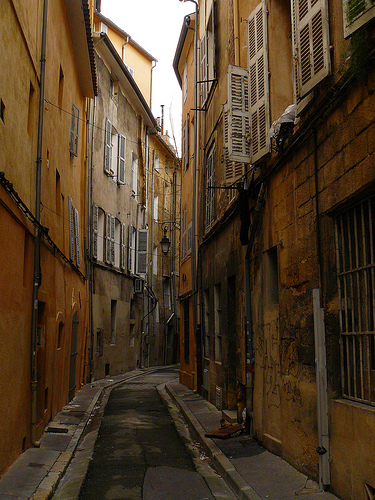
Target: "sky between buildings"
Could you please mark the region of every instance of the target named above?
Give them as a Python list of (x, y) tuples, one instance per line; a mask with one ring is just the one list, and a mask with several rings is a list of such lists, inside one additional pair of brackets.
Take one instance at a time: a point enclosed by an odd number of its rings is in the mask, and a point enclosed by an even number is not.
[(176, 140), (179, 154), (181, 155), (181, 112), (182, 94), (173, 69), (173, 60), (185, 15), (195, 12), (195, 4), (189, 1), (185, 2), (177, 0), (101, 0), (101, 13), (112, 21), (120, 28), (130, 35), (135, 41), (158, 61), (153, 71), (152, 111), (155, 117), (161, 116), (161, 105), (164, 105), (164, 130), (171, 138), (172, 145), (174, 144), (173, 133)]

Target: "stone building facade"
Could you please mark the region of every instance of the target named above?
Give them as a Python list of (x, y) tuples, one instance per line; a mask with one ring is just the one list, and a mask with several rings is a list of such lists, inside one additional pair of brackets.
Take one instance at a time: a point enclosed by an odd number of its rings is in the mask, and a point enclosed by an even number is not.
[[(198, 293), (198, 340), (196, 364), (198, 389), (219, 407), (235, 410), (259, 442), (344, 499), (369, 499), (375, 492), (374, 433), (374, 277), (374, 99), (374, 6), (366, 3), (356, 6), (350, 0), (333, 4), (323, 1), (259, 2), (201, 0), (198, 4), (197, 49), (198, 76), (195, 83), (199, 106), (194, 118), (198, 138), (196, 150), (197, 162), (196, 250)], [(174, 63), (181, 80), (188, 40), (183, 31)]]

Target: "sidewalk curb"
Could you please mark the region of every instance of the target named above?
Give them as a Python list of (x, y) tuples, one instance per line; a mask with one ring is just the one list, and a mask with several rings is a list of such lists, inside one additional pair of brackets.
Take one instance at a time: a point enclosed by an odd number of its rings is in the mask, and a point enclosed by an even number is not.
[(238, 472), (237, 472), (232, 464), (216, 444), (214, 441), (205, 437), (205, 431), (195, 416), (181, 398), (179, 398), (171, 386), (171, 382), (165, 384), (166, 390), (185, 417), (194, 436), (203, 446), (206, 452), (215, 465), (218, 471), (240, 500), (262, 500), (260, 496), (253, 490)]

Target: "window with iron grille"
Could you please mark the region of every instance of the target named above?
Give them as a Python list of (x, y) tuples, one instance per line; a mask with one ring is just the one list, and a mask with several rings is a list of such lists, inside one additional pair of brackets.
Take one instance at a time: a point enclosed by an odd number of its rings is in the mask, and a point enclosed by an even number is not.
[(337, 271), (338, 275), (339, 313), (341, 332), (341, 355), (342, 389), (344, 397), (367, 404), (375, 405), (375, 332), (374, 328), (375, 318), (375, 197), (371, 197), (340, 214), (336, 218)]

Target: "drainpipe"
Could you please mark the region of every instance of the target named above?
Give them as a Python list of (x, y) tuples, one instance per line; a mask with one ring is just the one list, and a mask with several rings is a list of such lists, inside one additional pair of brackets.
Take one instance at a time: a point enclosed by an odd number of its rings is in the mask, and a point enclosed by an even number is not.
[[(38, 293), (41, 282), (40, 253), (41, 241), (41, 229), (38, 225), (35, 243), (34, 260), (32, 316), (31, 333), (31, 441), (33, 446), (39, 447), (40, 443), (36, 438), (37, 412), (37, 388), (36, 365), (36, 345), (38, 317)], [(42, 40), (40, 66), (40, 87), (39, 108), (38, 125), (37, 148), (36, 171), (36, 187), (35, 210), (35, 218), (40, 223), (41, 180), (42, 147), (43, 133), (44, 104), (45, 86), (46, 41), (47, 33), (47, 20), (48, 0), (44, 0), (43, 9)]]
[(88, 170), (88, 218), (89, 222), (88, 227), (88, 236), (90, 256), (88, 264), (89, 266), (89, 316), (88, 363), (89, 365), (87, 377), (87, 382), (92, 382), (93, 362), (94, 330), (93, 313), (93, 286), (94, 276), (93, 253), (93, 216), (92, 212), (93, 198), (93, 185), (92, 181), (93, 169), (94, 134), (96, 107), (96, 97), (93, 99), (89, 99), (89, 129), (88, 136), (89, 148), (88, 148), (90, 156)]
[(233, 4), (234, 26), (234, 38), (235, 60), (235, 65), (238, 66), (240, 65), (240, 47), (239, 26), (239, 15), (238, 0), (233, 0)]
[(264, 196), (266, 187), (265, 183), (262, 183), (254, 212), (254, 216), (245, 257), (245, 280), (246, 302), (246, 431), (250, 434), (251, 421), (253, 414), (253, 402), (254, 380), (254, 350), (252, 332), (251, 297), (250, 272), (250, 260), (252, 247), (254, 242), (255, 236), (261, 213), (265, 200)]
[(313, 290), (313, 307), (314, 329), (315, 353), (316, 375), (317, 409), (318, 444), (317, 451), (319, 458), (319, 486), (322, 491), (330, 485), (330, 452), (329, 429), (328, 402), (328, 381), (326, 361), (326, 337), (324, 317), (324, 308), (321, 307), (322, 300), (320, 294), (320, 290), (323, 286), (323, 272), (322, 243), (320, 221), (318, 173), (319, 166), (318, 163), (318, 152), (317, 131), (316, 127), (313, 127), (314, 155), (314, 172), (315, 194), (316, 226), (316, 239), (318, 262), (320, 288)]

